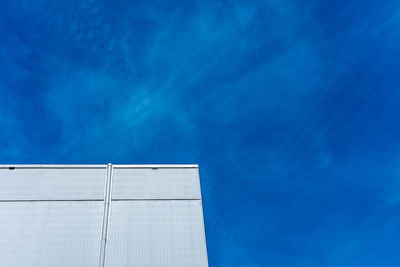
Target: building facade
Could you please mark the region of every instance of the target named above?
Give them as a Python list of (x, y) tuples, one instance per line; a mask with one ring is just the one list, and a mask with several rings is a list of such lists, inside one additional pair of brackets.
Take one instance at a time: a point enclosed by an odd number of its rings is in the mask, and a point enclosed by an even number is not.
[(93, 266), (122, 267), (126, 266), (161, 267), (207, 267), (208, 263), (199, 174), (198, 165), (109, 165), (0, 165), (0, 266), (69, 266)]

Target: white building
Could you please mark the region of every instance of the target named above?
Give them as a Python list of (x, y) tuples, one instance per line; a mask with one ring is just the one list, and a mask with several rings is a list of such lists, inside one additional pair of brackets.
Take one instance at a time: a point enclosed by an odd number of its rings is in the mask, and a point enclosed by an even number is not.
[(17, 267), (93, 266), (122, 267), (126, 266), (145, 267), (207, 267), (208, 265), (198, 165), (109, 165), (0, 165), (0, 266)]

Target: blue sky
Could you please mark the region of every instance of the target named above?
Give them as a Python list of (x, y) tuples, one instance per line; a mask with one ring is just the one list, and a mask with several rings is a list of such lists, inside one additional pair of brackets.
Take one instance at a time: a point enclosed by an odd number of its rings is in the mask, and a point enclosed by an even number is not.
[(400, 259), (399, 246), (400, 225), (400, 0), (372, 1), (359, 0), (317, 1), (272, 0), (268, 1), (64, 1), (31, 0), (27, 1), (1, 1), (0, 22), (0, 163), (200, 163), (210, 266), (342, 266), (398, 266)]

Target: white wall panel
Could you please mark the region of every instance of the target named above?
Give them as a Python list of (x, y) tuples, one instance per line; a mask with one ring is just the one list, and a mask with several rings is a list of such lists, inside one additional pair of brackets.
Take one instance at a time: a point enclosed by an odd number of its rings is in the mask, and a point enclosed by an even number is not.
[(198, 169), (196, 168), (155, 168), (157, 169), (147, 168), (130, 169), (126, 168), (114, 168), (112, 199), (201, 199)]
[(30, 267), (34, 266), (47, 267), (63, 267), (80, 266), (85, 267), (98, 266), (99, 252), (101, 233), (103, 202), (99, 201), (52, 201), (50, 202), (0, 202), (0, 265), (10, 267)]
[(201, 200), (168, 201), (164, 200), (152, 201), (144, 200), (146, 201), (112, 201), (106, 257), (106, 267), (144, 266), (149, 267), (204, 267), (208, 266), (201, 204)]
[(41, 168), (25, 169), (21, 168), (17, 168), (13, 170), (5, 169), (0, 169), (0, 200), (68, 200), (91, 199), (104, 199), (104, 184), (106, 172), (105, 168), (82, 169), (74, 168), (63, 169)]
[[(98, 266), (105, 256), (106, 266), (171, 267), (208, 267), (198, 168), (197, 165), (118, 165), (114, 166), (107, 165), (0, 165), (0, 266), (14, 267), (49, 266)], [(111, 188), (111, 205), (104, 201), (106, 179)]]

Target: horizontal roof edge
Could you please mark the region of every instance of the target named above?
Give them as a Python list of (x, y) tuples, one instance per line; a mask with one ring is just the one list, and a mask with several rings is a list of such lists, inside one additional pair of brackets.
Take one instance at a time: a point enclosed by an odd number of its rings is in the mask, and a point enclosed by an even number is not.
[(137, 164), (116, 164), (115, 163), (114, 168), (198, 168), (198, 165), (196, 164), (141, 164), (143, 165)]
[[(73, 168), (106, 168), (108, 164), (0, 164), (0, 169), (17, 168), (58, 168), (62, 169)], [(198, 168), (198, 164), (115, 164), (113, 168)]]

